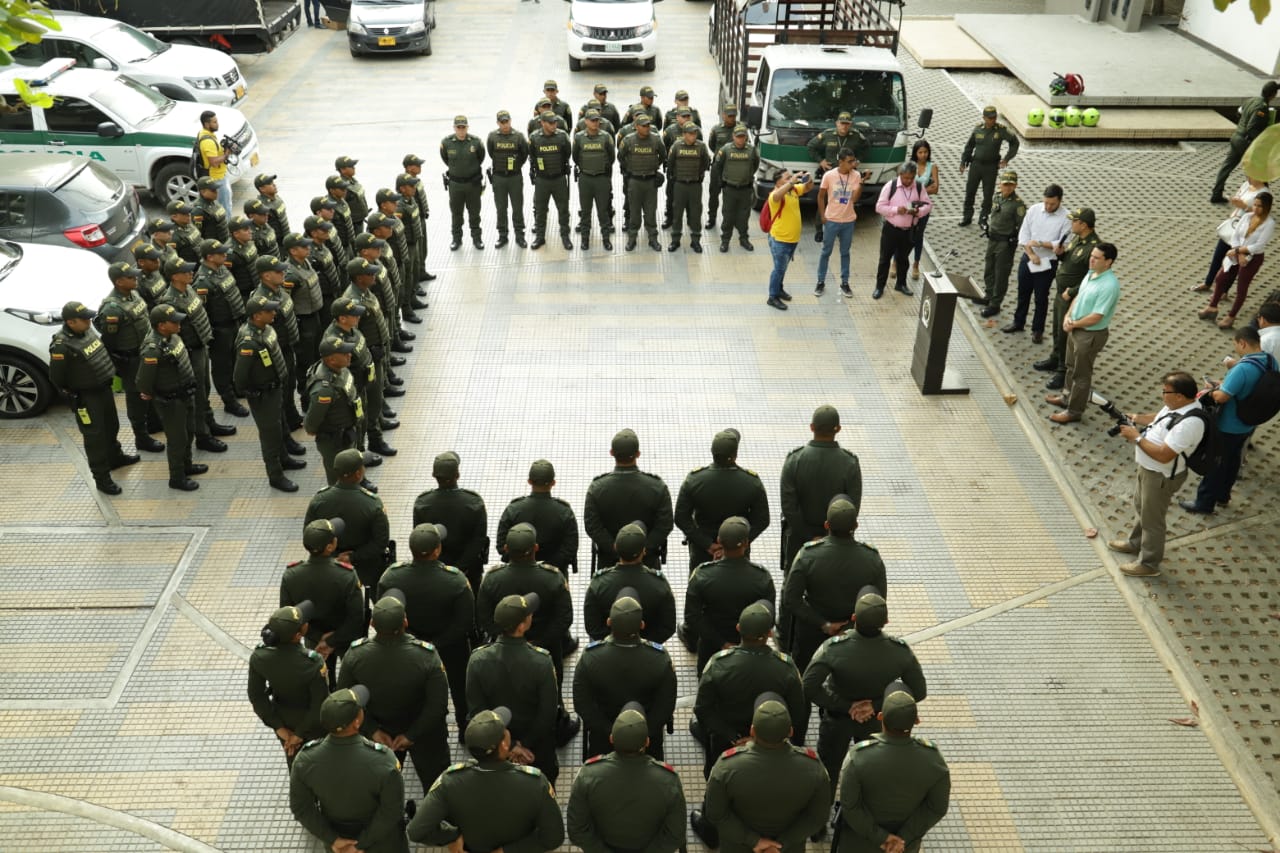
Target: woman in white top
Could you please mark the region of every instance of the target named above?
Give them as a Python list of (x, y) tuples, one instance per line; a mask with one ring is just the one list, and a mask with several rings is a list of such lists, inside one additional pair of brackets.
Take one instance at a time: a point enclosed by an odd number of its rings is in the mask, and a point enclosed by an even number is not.
[(1234, 282), (1238, 282), (1235, 297), (1229, 312), (1216, 324), (1225, 330), (1232, 327), (1236, 316), (1247, 297), (1249, 286), (1264, 261), (1265, 248), (1275, 231), (1275, 221), (1271, 216), (1273, 197), (1269, 191), (1259, 191), (1254, 198), (1251, 213), (1240, 218), (1236, 225), (1230, 247), (1226, 253), (1220, 270), (1215, 277), (1213, 294), (1208, 306), (1199, 313), (1200, 319), (1213, 319), (1217, 316), (1219, 303)]
[[(913, 146), (910, 159), (917, 164), (917, 184), (931, 197), (937, 195), (939, 188), (939, 172), (931, 157), (931, 147), (928, 142), (922, 139)], [(923, 247), (923, 235), (930, 216), (927, 214), (917, 220), (911, 277), (914, 281), (919, 279), (919, 264)]]
[[(1252, 211), (1253, 201), (1257, 194), (1268, 186), (1266, 182), (1248, 177), (1241, 185), (1238, 191), (1229, 200), (1232, 210), (1228, 218), (1219, 227), (1231, 223), (1231, 228)], [(1221, 270), (1223, 260), (1231, 246), (1219, 237), (1203, 283), (1192, 287), (1192, 292), (1208, 292), (1211, 288), (1215, 278)]]

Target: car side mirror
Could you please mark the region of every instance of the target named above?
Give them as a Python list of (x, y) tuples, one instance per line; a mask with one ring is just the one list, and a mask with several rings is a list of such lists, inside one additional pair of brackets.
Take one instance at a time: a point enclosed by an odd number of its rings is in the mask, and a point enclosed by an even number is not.
[(918, 121), (918, 125), (919, 129), (924, 130), (929, 128), (931, 124), (933, 112), (932, 108), (926, 108), (921, 111)]
[(745, 110), (745, 123), (750, 129), (758, 131), (762, 123), (763, 110), (761, 106), (755, 105), (748, 105)]
[(123, 137), (124, 133), (123, 129), (117, 124), (113, 122), (103, 122), (98, 124), (97, 129), (97, 133), (100, 137), (113, 138)]
[(104, 57), (97, 57), (92, 62), (92, 68), (100, 70), (108, 70), (106, 71), (114, 70), (114, 66), (112, 62)]

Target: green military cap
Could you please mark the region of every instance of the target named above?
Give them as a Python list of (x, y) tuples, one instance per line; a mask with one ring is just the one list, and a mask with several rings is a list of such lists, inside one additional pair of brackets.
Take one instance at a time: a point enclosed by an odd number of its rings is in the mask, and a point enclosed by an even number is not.
[(712, 456), (736, 456), (739, 447), (740, 435), (738, 430), (731, 428), (716, 432), (711, 445)]
[(191, 210), (191, 206), (184, 200), (179, 199), (170, 201), (167, 205), (165, 209), (168, 214), (173, 215), (181, 214), (190, 216)]
[(197, 179), (197, 188), (199, 191), (210, 190), (218, 190), (218, 182), (208, 176), (202, 176)]
[(353, 687), (339, 690), (331, 694), (323, 701), (320, 711), (321, 724), (326, 731), (336, 731), (349, 725), (356, 719), (369, 700), (369, 689), (363, 685), (354, 685)]
[(511, 711), (501, 706), (492, 710), (482, 710), (469, 721), (464, 733), (464, 741), (468, 749), (490, 754), (501, 745), (506, 735), (506, 730), (511, 720)]
[(999, 183), (1003, 184), (1007, 183), (1016, 185), (1018, 182), (1018, 177), (1016, 171), (1012, 170), (1006, 170), (1001, 172), (999, 178)]
[(197, 248), (198, 255), (203, 258), (213, 255), (223, 255), (227, 254), (227, 248), (222, 242), (216, 239), (205, 239), (200, 242)]
[(78, 319), (89, 320), (95, 316), (96, 312), (90, 309), (82, 303), (77, 301), (72, 301), (64, 304), (61, 313), (62, 320)]
[(594, 120), (598, 121), (601, 117), (600, 113), (597, 109), (593, 108), (585, 111), (584, 115), (584, 119), (589, 120)]
[(274, 635), (277, 640), (285, 640), (290, 639), (298, 633), (302, 625), (307, 624), (314, 615), (315, 607), (311, 600), (306, 600), (294, 606), (281, 607), (273, 612), (267, 623), (267, 629)]
[(378, 205), (384, 202), (399, 202), (403, 197), (400, 193), (393, 189), (387, 188), (381, 188), (375, 194), (375, 201)]
[(722, 109), (722, 112), (727, 115), (737, 115), (738, 111), (737, 105), (733, 103), (726, 103)]
[(161, 322), (180, 323), (186, 319), (186, 314), (177, 311), (175, 307), (169, 304), (158, 305), (151, 309), (149, 316), (150, 322), (154, 326)]
[(192, 273), (196, 270), (197, 266), (194, 262), (189, 262), (179, 257), (171, 257), (164, 263), (163, 272), (165, 276), (171, 277), (175, 275), (187, 273)]
[(630, 560), (637, 558), (645, 548), (647, 537), (647, 529), (643, 522), (635, 521), (623, 526), (615, 536), (615, 550), (620, 558)]
[(379, 633), (393, 633), (404, 627), (405, 619), (405, 595), (403, 591), (392, 588), (373, 605), (371, 619), (374, 630)]
[(407, 173), (401, 173), (396, 180), (396, 186), (413, 185), (415, 186), (421, 183), (421, 177)]
[(1096, 221), (1095, 213), (1092, 209), (1082, 207), (1068, 213), (1066, 217), (1070, 220), (1078, 220), (1083, 222), (1090, 227), (1095, 227)]
[(635, 126), (648, 126), (652, 124), (651, 116), (646, 113), (643, 113), (635, 117), (634, 122)]
[(331, 197), (326, 195), (315, 197), (311, 200), (310, 205), (311, 210), (315, 213), (322, 209), (337, 210), (337, 202)]
[(746, 639), (758, 640), (766, 637), (775, 625), (775, 617), (772, 602), (762, 599), (750, 604), (741, 611), (738, 621), (738, 626), (741, 636)]
[(655, 97), (655, 90), (650, 86), (646, 85), (641, 87), (639, 91), (639, 97)]
[(325, 183), (326, 190), (337, 189), (348, 189), (351, 183), (344, 177), (340, 175), (331, 175), (326, 178)]
[(363, 233), (356, 236), (354, 243), (354, 247), (357, 251), (360, 250), (372, 248), (380, 249), (386, 245), (386, 241), (370, 233)]
[(141, 243), (133, 248), (132, 253), (136, 261), (147, 260), (159, 261), (162, 257), (159, 251), (153, 243)]
[(533, 462), (530, 467), (528, 479), (532, 482), (541, 485), (545, 485), (554, 481), (555, 477), (555, 470), (553, 464), (549, 461), (545, 459), (538, 459)]
[(464, 126), (468, 126), (468, 118), (464, 115), (456, 115), (453, 123), (455, 127)]
[(631, 457), (636, 455), (639, 450), (639, 442), (636, 433), (629, 428), (618, 431), (611, 441), (611, 451), (614, 456)]
[(440, 546), (447, 535), (447, 528), (442, 524), (421, 523), (415, 526), (411, 532), (409, 539), (410, 552), (415, 555), (424, 555), (430, 553)]
[(767, 692), (759, 695), (754, 702), (754, 711), (752, 719), (752, 728), (756, 739), (767, 744), (780, 744), (789, 736), (792, 729), (790, 713), (784, 700), (777, 692)]
[(254, 179), (254, 184), (255, 188), (260, 188), (264, 186), (271, 185), (275, 183), (277, 175), (271, 174), (258, 174)]
[(545, 111), (540, 114), (539, 118), (540, 122), (553, 124), (557, 123), (558, 116), (553, 112), (549, 111)]
[(305, 525), (303, 535), (303, 545), (308, 551), (319, 552), (337, 538), (342, 535), (345, 530), (345, 522), (340, 518), (333, 518), (329, 519), (317, 519)]
[(174, 227), (172, 220), (163, 218), (152, 218), (147, 225), (147, 232), (149, 236), (159, 232), (173, 233)]
[(247, 217), (238, 214), (230, 218), (228, 225), (229, 233), (234, 233), (238, 231), (251, 229), (253, 224)]
[(455, 451), (446, 451), (437, 455), (433, 460), (432, 473), (434, 477), (457, 477), (459, 472), (460, 457)]
[(749, 538), (749, 524), (746, 519), (740, 516), (731, 516), (723, 521), (719, 526), (718, 537), (721, 545), (726, 548), (736, 548), (746, 544)]
[(748, 136), (748, 127), (742, 124), (738, 124), (734, 127), (733, 132), (733, 136)]
[(689, 93), (685, 90), (677, 90), (673, 98), (677, 101), (685, 101), (689, 100)]
[(355, 258), (348, 262), (346, 266), (347, 275), (354, 277), (363, 275), (376, 276), (381, 272), (382, 266), (376, 262), (363, 258)]
[(523, 522), (512, 526), (507, 533), (506, 544), (509, 551), (515, 554), (522, 554), (531, 550), (537, 544), (537, 533), (535, 528), (531, 523)]
[(367, 224), (371, 231), (380, 228), (393, 228), (393, 224), (395, 217), (389, 215), (379, 210), (375, 210), (367, 217)]
[(260, 274), (264, 272), (283, 272), (287, 271), (287, 265), (274, 256), (268, 255), (264, 255), (257, 258), (254, 265), (254, 270)]
[(639, 634), (643, 621), (643, 611), (639, 599), (639, 594), (633, 587), (624, 587), (619, 592), (610, 608), (609, 619), (611, 632), (622, 637), (631, 637)]
[(422, 158), (415, 154), (409, 153), (411, 154), (406, 154), (402, 160), (402, 166), (406, 167), (413, 166), (422, 166), (425, 162)]
[(823, 405), (815, 409), (811, 420), (811, 424), (814, 428), (825, 431), (828, 431), (836, 427), (840, 426), (840, 419), (838, 411), (833, 407), (829, 405)]
[(686, 107), (682, 107), (677, 110), (677, 116), (682, 117), (692, 117), (692, 112), (691, 108)]
[(498, 122), (509, 121), (511, 120), (511, 115), (509, 111), (504, 109), (505, 110), (499, 110), (496, 115), (496, 119)]
[(596, 94), (605, 94), (608, 92), (608, 88), (606, 84), (602, 83), (596, 83), (593, 88), (593, 92)]
[(535, 593), (531, 592), (525, 595), (510, 595), (503, 597), (495, 607), (494, 614), (494, 621), (498, 628), (504, 632), (512, 630), (518, 626), (531, 614), (536, 612), (540, 604), (540, 597)]
[[(355, 348), (355, 344), (338, 337), (322, 339), (318, 347), (319, 356), (326, 356), (338, 354), (348, 354), (353, 352)], [(335, 458), (335, 472), (336, 470), (336, 460)]]
[(249, 216), (260, 215), (269, 215), (270, 209), (259, 199), (252, 199), (245, 202), (243, 206), (244, 213)]
[(881, 707), (884, 729), (896, 731), (908, 731), (915, 725), (918, 715), (917, 703), (911, 691), (901, 680), (893, 682), (886, 687)]
[(841, 494), (834, 497), (829, 503), (826, 515), (826, 520), (831, 530), (838, 533), (847, 533), (853, 529), (857, 521), (858, 508), (849, 496)]
[(339, 316), (362, 316), (366, 313), (366, 309), (364, 305), (353, 299), (344, 297), (340, 297), (332, 302), (330, 307), (331, 317), (336, 320)]
[(847, 111), (843, 111), (838, 114), (836, 121), (839, 122), (853, 122), (853, 117), (851, 113)]
[(697, 134), (700, 132), (700, 128), (692, 122), (687, 122), (680, 131), (684, 134)]
[(558, 91), (558, 85), (556, 81), (552, 79), (549, 79), (544, 82), (543, 91)]
[(108, 278), (112, 281), (123, 278), (138, 278), (140, 274), (139, 270), (126, 262), (118, 262), (111, 264), (108, 268)]
[(259, 312), (272, 311), (278, 311), (281, 303), (278, 301), (272, 300), (260, 294), (251, 296), (246, 302), (246, 310), (251, 315)]
[(982, 118), (996, 118), (998, 114), (996, 107), (988, 105), (983, 108), (982, 113)]
[(643, 749), (648, 741), (648, 728), (643, 706), (638, 702), (632, 701), (624, 705), (614, 722), (611, 731), (611, 741), (615, 749), (625, 752), (635, 753)]
[(344, 168), (354, 168), (359, 161), (349, 156), (343, 155), (335, 158), (335, 169), (340, 170)]
[(303, 223), (303, 232), (309, 235), (314, 231), (319, 230), (327, 232), (333, 231), (334, 227), (333, 223), (318, 216), (313, 215), (306, 218)]
[(537, 102), (536, 107), (540, 111), (544, 108), (551, 107), (551, 102), (549, 98), (542, 98)]
[(291, 232), (284, 237), (282, 244), (286, 250), (298, 247), (308, 247), (312, 244), (309, 238), (297, 232)]
[(886, 601), (877, 588), (872, 585), (866, 585), (860, 589), (855, 605), (854, 614), (854, 620), (857, 627), (874, 631), (882, 629), (888, 620)]
[[(335, 473), (341, 476), (347, 476), (355, 473), (365, 466), (362, 451), (352, 448), (342, 450), (334, 457), (333, 468)], [(341, 340), (336, 338), (330, 340)]]

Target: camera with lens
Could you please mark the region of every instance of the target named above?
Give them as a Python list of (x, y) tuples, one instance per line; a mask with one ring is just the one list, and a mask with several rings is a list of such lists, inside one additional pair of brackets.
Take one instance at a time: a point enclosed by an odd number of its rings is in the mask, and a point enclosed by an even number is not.
[(1121, 429), (1125, 426), (1137, 427), (1136, 423), (1118, 408), (1115, 404), (1094, 391), (1091, 395), (1091, 402), (1098, 406), (1102, 412), (1112, 418), (1116, 422), (1106, 431), (1109, 437), (1119, 436)]
[(225, 135), (220, 139), (220, 144), (227, 155), (227, 162), (231, 165), (236, 165), (243, 150), (242, 146), (229, 135)]

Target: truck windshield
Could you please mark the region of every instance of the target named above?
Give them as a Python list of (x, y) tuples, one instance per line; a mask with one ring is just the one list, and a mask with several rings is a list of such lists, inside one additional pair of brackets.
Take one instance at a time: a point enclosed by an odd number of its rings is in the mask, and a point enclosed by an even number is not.
[(122, 120), (125, 124), (140, 127), (167, 113), (172, 109), (174, 102), (150, 88), (142, 85), (125, 76), (120, 76), (93, 94), (93, 100), (99, 103), (107, 111)]
[(780, 69), (772, 77), (768, 116), (769, 126), (777, 128), (810, 128), (817, 130), (832, 126), (836, 115), (843, 111), (853, 112), (856, 126), (866, 124), (874, 131), (895, 133), (905, 127), (905, 94), (901, 74), (889, 71)]

